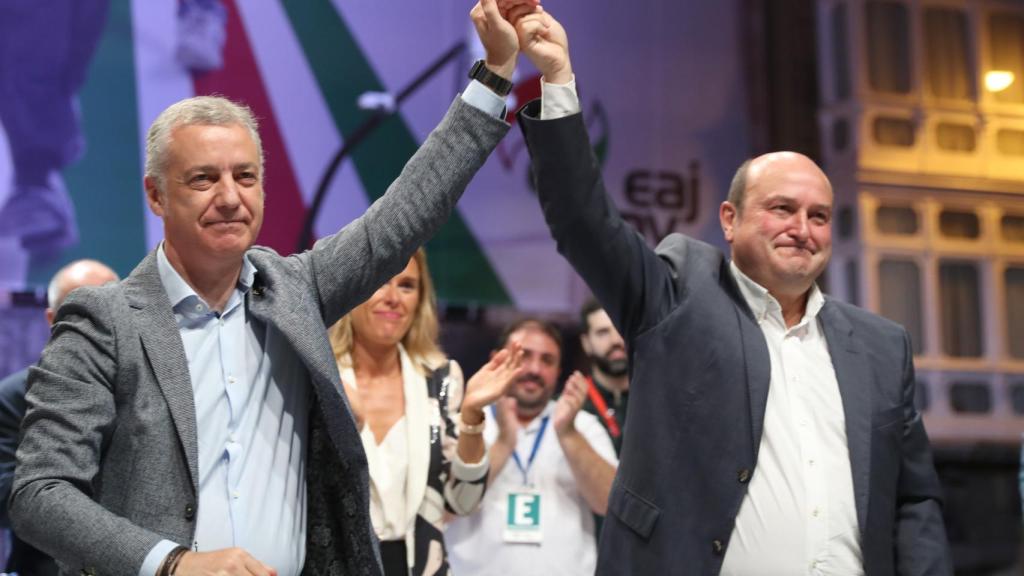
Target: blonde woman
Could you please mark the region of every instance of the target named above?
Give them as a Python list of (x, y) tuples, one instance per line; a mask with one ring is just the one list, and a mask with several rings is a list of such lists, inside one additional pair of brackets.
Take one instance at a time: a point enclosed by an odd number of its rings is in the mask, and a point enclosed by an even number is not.
[(457, 363), (446, 358), (438, 346), (438, 326), (435, 297), (424, 250), (420, 248), (404, 269), (332, 328), (330, 336), (343, 382), (357, 421), (368, 460), (371, 483), (371, 520), (379, 538), (386, 576), (449, 574), (449, 569), (442, 528), (445, 512), (463, 515), (474, 511), (483, 496), (489, 465), (482, 436), (485, 407), (502, 396), (521, 365), (521, 353), (516, 349), (499, 354), (472, 377), (463, 392), (463, 376)]

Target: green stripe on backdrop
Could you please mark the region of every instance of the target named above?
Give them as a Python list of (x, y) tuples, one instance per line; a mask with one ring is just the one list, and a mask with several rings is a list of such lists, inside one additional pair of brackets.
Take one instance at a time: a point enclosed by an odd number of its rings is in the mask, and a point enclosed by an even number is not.
[(30, 263), (29, 283), (45, 285), (61, 265), (78, 258), (96, 258), (108, 264), (123, 276), (127, 275), (146, 253), (144, 205), (141, 177), (131, 11), (131, 0), (112, 0), (105, 30), (89, 67), (88, 78), (79, 95), (87, 149), (83, 158), (63, 171), (66, 185), (75, 205), (80, 235), (79, 245), (66, 251), (55, 261)]
[[(366, 120), (368, 113), (357, 108), (357, 99), (363, 92), (384, 90), (383, 85), (347, 27), (329, 0), (281, 0), (338, 129), (345, 138)], [(428, 246), (432, 274), (440, 298), (450, 302), (472, 302), (490, 304), (509, 304), (510, 299), (499, 278), (457, 210)], [(363, 141), (350, 158), (371, 202), (380, 197), (418, 147), (416, 140), (400, 115), (394, 115), (382, 123), (373, 135)]]

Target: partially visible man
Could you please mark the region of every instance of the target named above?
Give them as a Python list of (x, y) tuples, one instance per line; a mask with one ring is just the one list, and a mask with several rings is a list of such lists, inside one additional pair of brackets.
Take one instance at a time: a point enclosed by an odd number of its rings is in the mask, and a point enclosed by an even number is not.
[[(0, 523), (5, 529), (10, 527), (7, 506), (14, 474), (16, 452), (20, 427), (26, 409), (25, 396), (29, 369), (27, 368), (0, 380)], [(47, 323), (52, 325), (58, 308), (70, 292), (82, 286), (99, 286), (119, 279), (116, 273), (104, 264), (94, 260), (85, 259), (72, 262), (59, 270), (52, 278), (47, 290), (48, 304), (45, 313)], [(11, 573), (46, 576), (58, 574), (56, 563), (48, 556), (21, 540), (16, 533), (12, 532), (10, 553), (5, 571)]]
[(512, 385), (511, 394), (494, 405), (495, 418), (487, 420), (482, 429), (491, 460), (490, 485), (477, 514), (455, 519), (446, 530), (452, 573), (484, 576), (525, 575), (592, 575), (596, 565), (596, 549), (593, 514), (604, 514), (617, 462), (611, 442), (594, 416), (580, 410), (586, 394), (586, 381), (579, 372), (572, 374), (558, 400), (552, 401), (561, 367), (562, 343), (561, 333), (551, 323), (535, 318), (526, 318), (507, 326), (499, 342), (499, 350), (512, 341), (522, 346), (523, 369)]
[(147, 135), (144, 185), (150, 210), (164, 221), (164, 240), (121, 284), (75, 291), (59, 311), (50, 341), (38, 366), (32, 369), (11, 505), (11, 518), (21, 536), (57, 559), (66, 572), (189, 576), (201, 574), (380, 574), (380, 555), (369, 517), (367, 462), (324, 330), (398, 272), (446, 220), (465, 187), (508, 128), (501, 116), (518, 50), (514, 28), (501, 17), (494, 0), (482, 0), (471, 13), (487, 55), (471, 72), (474, 79), (385, 193), (363, 216), (302, 254), (286, 257), (253, 244), (262, 225), (264, 157), (252, 112), (220, 97), (195, 97), (172, 105), (155, 120)]
[(910, 339), (904, 328), (859, 308), (827, 298), (815, 283), (831, 257), (832, 188), (825, 174), (807, 157), (790, 151), (766, 154), (741, 165), (718, 215), (731, 258), (710, 245), (677, 233), (670, 235), (654, 250), (626, 224), (606, 193), (581, 115), (564, 29), (549, 13), (539, 10), (515, 20), (522, 50), (543, 74), (542, 100), (523, 107), (518, 117), (531, 157), (536, 190), (557, 246), (591, 288), (625, 338), (632, 355), (631, 427), (603, 526), (598, 574), (847, 575), (945, 575), (953, 574), (941, 511), (941, 490), (921, 416), (914, 404), (915, 377)]
[(586, 301), (580, 311), (581, 333), (580, 338), (581, 346), (590, 363), (591, 375), (587, 379), (587, 398), (582, 409), (595, 415), (611, 438), (617, 455), (621, 450), (626, 424), (629, 394), (629, 361), (624, 340), (615, 327), (607, 313), (595, 299), (591, 298)]

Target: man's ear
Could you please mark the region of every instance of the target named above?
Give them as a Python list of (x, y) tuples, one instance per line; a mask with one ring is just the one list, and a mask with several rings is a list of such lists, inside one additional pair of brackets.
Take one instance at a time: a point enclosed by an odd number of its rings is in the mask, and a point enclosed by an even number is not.
[(737, 209), (728, 201), (724, 201), (720, 206), (719, 217), (724, 236), (727, 242), (732, 243), (734, 236), (733, 229), (737, 215)]
[(163, 218), (165, 211), (164, 201), (166, 199), (161, 195), (155, 179), (149, 175), (144, 178), (144, 185), (147, 203), (151, 211), (157, 216)]

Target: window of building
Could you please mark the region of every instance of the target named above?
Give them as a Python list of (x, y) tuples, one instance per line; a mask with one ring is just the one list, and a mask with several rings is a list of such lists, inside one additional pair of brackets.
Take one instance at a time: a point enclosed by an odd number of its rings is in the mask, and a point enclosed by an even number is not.
[(959, 413), (987, 413), (991, 411), (992, 405), (992, 395), (990, 387), (984, 382), (969, 381), (965, 382), (953, 382), (950, 387), (950, 398), (953, 410)]
[(869, 0), (865, 3), (867, 26), (867, 39), (866, 43), (870, 85), (873, 90), (881, 92), (905, 94), (909, 93), (911, 84), (910, 64), (909, 19), (907, 6), (900, 2), (877, 0)]
[(847, 7), (845, 3), (839, 3), (833, 7), (831, 16), (832, 32), (832, 49), (835, 96), (837, 100), (844, 100), (850, 97), (850, 73), (848, 55), (849, 40), (848, 35), (848, 22)]
[(910, 119), (889, 117), (876, 117), (873, 123), (873, 136), (875, 141), (881, 145), (908, 148), (913, 146), (915, 141), (914, 124)]
[(943, 210), (940, 214), (940, 230), (943, 236), (950, 238), (963, 239), (977, 239), (980, 235), (980, 222), (978, 216), (974, 212), (951, 210)]
[(1020, 130), (1006, 129), (1002, 129), (997, 132), (997, 148), (1000, 153), (1011, 156), (1024, 156), (1024, 131)]
[(939, 290), (942, 337), (942, 349), (945, 354), (955, 357), (980, 357), (982, 353), (983, 320), (981, 315), (979, 273), (976, 263), (952, 261), (942, 261), (939, 266)]
[(854, 236), (855, 228), (855, 213), (851, 206), (847, 205), (842, 205), (837, 208), (835, 219), (837, 230), (841, 239), (849, 239)]
[(973, 127), (968, 125), (951, 123), (941, 123), (937, 125), (936, 135), (938, 147), (943, 150), (955, 152), (971, 152), (975, 150), (976, 146), (976, 136)]
[(932, 6), (924, 9), (924, 27), (927, 85), (931, 94), (935, 97), (966, 100), (974, 100), (975, 90), (972, 80), (974, 76), (971, 64), (966, 16), (962, 9)]
[(923, 353), (923, 329), (920, 296), (922, 292), (920, 270), (915, 261), (885, 258), (879, 263), (879, 298), (881, 315), (903, 325), (911, 336), (914, 354)]
[(919, 229), (918, 213), (911, 207), (905, 206), (882, 205), (878, 207), (876, 211), (876, 226), (879, 232), (891, 235), (913, 235), (917, 233)]
[(1006, 322), (1006, 338), (1010, 355), (1015, 358), (1024, 359), (1024, 266), (1013, 266), (1006, 268), (1004, 278), (1005, 282)]
[(998, 102), (1024, 103), (1024, 15), (1016, 12), (997, 11), (990, 14), (988, 22), (989, 26), (990, 52), (991, 58), (990, 69), (997, 71), (1007, 71), (1013, 73), (1016, 80), (1005, 89), (992, 94)]
[(1006, 242), (1020, 243), (1024, 243), (1024, 216), (1008, 214), (1002, 217), (1001, 222), (1002, 237)]
[(832, 125), (832, 148), (837, 152), (843, 152), (848, 148), (850, 139), (849, 130), (849, 121), (845, 118), (839, 118), (834, 121)]
[(860, 305), (860, 292), (859, 261), (856, 259), (848, 259), (845, 265), (846, 271), (846, 283), (848, 302), (855, 305)]
[(1013, 412), (1019, 415), (1024, 413), (1024, 382), (1016, 382), (1011, 384), (1009, 388), (1010, 399)]

